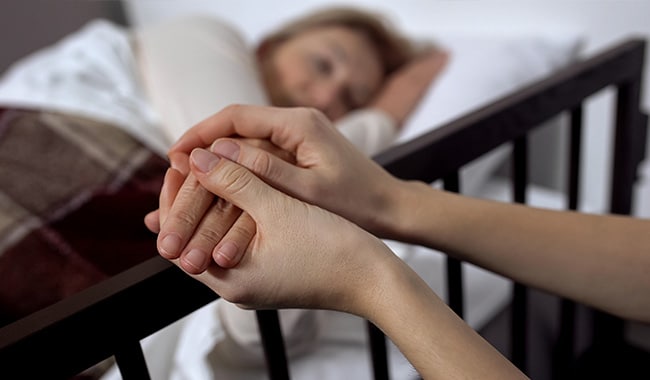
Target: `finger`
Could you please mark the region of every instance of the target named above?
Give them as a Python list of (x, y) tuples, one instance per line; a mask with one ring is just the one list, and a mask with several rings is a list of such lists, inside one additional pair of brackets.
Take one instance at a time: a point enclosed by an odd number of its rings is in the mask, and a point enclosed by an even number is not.
[(187, 175), (190, 170), (188, 160), (189, 162), (189, 154), (185, 152), (176, 151), (172, 151), (168, 153), (168, 157), (170, 162), (170, 166), (181, 173)]
[(235, 139), (246, 144), (247, 145), (258, 148), (267, 152), (282, 159), (283, 160), (292, 164), (296, 164), (296, 158), (294, 154), (285, 150), (280, 148), (274, 144), (267, 140), (236, 137)]
[[(294, 155), (287, 151), (278, 147), (272, 143), (270, 141), (256, 138), (244, 138), (238, 137), (238, 140), (243, 141), (249, 145), (257, 147), (273, 154), (288, 162), (295, 163), (295, 155)], [(169, 151), (169, 157), (171, 166), (185, 175), (189, 174), (189, 153), (184, 151)], [(190, 148), (193, 149), (197, 147), (201, 148), (205, 148), (208, 146), (197, 146)]]
[(256, 226), (255, 222), (248, 213), (243, 212), (228, 231), (221, 241), (215, 248), (212, 254), (213, 259), (220, 267), (227, 268), (232, 268), (238, 264), (243, 256), (245, 251), (256, 232)]
[[(281, 148), (290, 152), (294, 152), (304, 138), (305, 133), (319, 135), (321, 130), (334, 128), (324, 115), (315, 109), (305, 108), (294, 109), (240, 105), (232, 105), (202, 121), (187, 131), (170, 149), (170, 157), (180, 157), (184, 154), (189, 154), (195, 147), (206, 147), (219, 138), (236, 135), (249, 138), (268, 139)], [(296, 120), (300, 121), (298, 126)]]
[[(194, 176), (189, 174), (178, 191), (166, 216), (161, 221), (161, 230), (158, 237), (158, 250), (161, 255), (169, 259), (178, 257), (213, 201), (214, 195), (201, 186)], [(165, 196), (171, 198), (171, 192)]]
[[(222, 239), (228, 232), (241, 214), (241, 210), (229, 202), (219, 198), (210, 207), (203, 217), (180, 256), (180, 264), (185, 271), (192, 274), (196, 274), (201, 273), (206, 270), (210, 262), (213, 250)], [(249, 239), (245, 241), (236, 240), (235, 243), (240, 246), (247, 246)], [(241, 239), (246, 239), (243, 235)]]
[(190, 156), (190, 160), (192, 172), (204, 188), (234, 204), (247, 213), (255, 220), (265, 212), (270, 205), (278, 206), (273, 203), (280, 200), (278, 197), (279, 193), (257, 177), (250, 171), (244, 167), (227, 159), (222, 159), (215, 154), (203, 149), (195, 149)]
[(173, 168), (169, 168), (165, 175), (159, 198), (159, 225), (162, 225), (166, 219), (168, 213), (179, 190), (183, 184), (186, 176)]
[(155, 210), (145, 215), (144, 220), (145, 225), (151, 232), (155, 233), (159, 233), (160, 229), (160, 212), (159, 210)]
[(295, 189), (302, 188), (305, 184), (306, 178), (312, 175), (308, 170), (294, 165), (265, 150), (243, 143), (238, 140), (225, 138), (217, 140), (210, 148), (212, 152), (240, 164), (271, 185), (286, 193), (295, 195)]
[(145, 215), (144, 222), (147, 228), (154, 233), (160, 233), (161, 217), (166, 214), (172, 203), (176, 195), (178, 190), (182, 184), (185, 177), (172, 168), (169, 168), (164, 176), (163, 183), (159, 197), (159, 209), (153, 211)]

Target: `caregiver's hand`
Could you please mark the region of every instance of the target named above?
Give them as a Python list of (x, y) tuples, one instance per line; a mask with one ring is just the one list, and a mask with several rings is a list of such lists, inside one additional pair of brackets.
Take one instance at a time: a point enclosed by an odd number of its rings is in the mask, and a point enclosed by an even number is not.
[[(197, 274), (205, 271), (210, 263), (210, 257), (221, 267), (227, 268), (237, 265), (245, 248), (249, 243), (255, 231), (255, 225), (250, 216), (228, 202), (215, 196), (200, 185), (193, 174), (185, 175), (171, 167), (166, 174), (163, 188), (160, 195), (160, 209), (146, 216), (145, 222), (152, 231), (156, 232), (160, 225), (170, 224), (175, 227), (171, 233), (158, 234), (158, 252), (167, 259), (179, 259), (180, 266), (188, 273)], [(220, 243), (225, 236), (229, 244)]]
[[(204, 271), (210, 262), (210, 257), (219, 265), (225, 268), (236, 266), (252, 236), (248, 233), (253, 219), (236, 207), (216, 197), (201, 186), (193, 175), (189, 175), (188, 156), (180, 157), (176, 156), (176, 161), (184, 161), (183, 165), (175, 165), (183, 170), (170, 169), (166, 175), (160, 197), (159, 208), (145, 216), (145, 224), (152, 232), (159, 233), (157, 246), (160, 254), (169, 259), (180, 258), (181, 266), (189, 273), (197, 274)], [(265, 140), (255, 139), (241, 139), (248, 144), (270, 152), (292, 163), (292, 157)], [(218, 244), (227, 232), (230, 244), (226, 245)], [(161, 228), (165, 223), (169, 223), (169, 228)], [(166, 220), (171, 214), (171, 220)], [(172, 211), (172, 204), (176, 205)]]
[[(386, 262), (396, 266), (399, 261), (383, 243), (357, 226), (336, 215), (288, 196), (270, 187), (242, 166), (202, 149), (195, 149), (191, 155), (192, 172), (204, 188), (242, 209), (253, 219), (256, 227), (251, 230), (255, 234), (238, 266), (228, 269), (213, 265), (195, 278), (207, 285), (226, 300), (251, 308), (274, 308), (293, 307), (328, 308), (360, 314), (364, 314), (369, 300), (374, 298), (365, 284), (379, 280), (381, 266)], [(227, 235), (221, 243), (229, 244)]]
[[(203, 187), (238, 207), (251, 216), (256, 226), (255, 234), (239, 264), (229, 270), (213, 265), (195, 277), (225, 299), (244, 307), (259, 309), (290, 308), (310, 308), (329, 309), (352, 313), (371, 321), (389, 336), (424, 378), (526, 378), (521, 373), (454, 313), (408, 265), (398, 258), (379, 240), (356, 225), (328, 211), (293, 198), (271, 187), (241, 165), (202, 149), (195, 149), (191, 154), (192, 171)], [(468, 366), (467, 356), (473, 359)], [(227, 236), (221, 242), (228, 244)]]
[[(216, 139), (211, 148), (213, 152), (243, 165), (270, 184), (288, 194), (323, 207), (352, 221), (380, 236), (390, 238), (394, 235), (395, 214), (402, 210), (399, 205), (399, 180), (393, 177), (359, 151), (317, 110), (305, 108), (292, 109), (238, 105), (229, 107), (193, 127), (172, 148), (169, 154), (172, 164), (186, 160), (189, 152), (196, 147), (206, 146)], [(234, 135), (268, 140), (275, 146), (291, 154), (295, 160), (295, 164), (291, 164), (264, 150), (249, 145), (237, 139), (221, 137)], [(162, 234), (174, 231), (175, 227), (169, 223), (163, 227)]]

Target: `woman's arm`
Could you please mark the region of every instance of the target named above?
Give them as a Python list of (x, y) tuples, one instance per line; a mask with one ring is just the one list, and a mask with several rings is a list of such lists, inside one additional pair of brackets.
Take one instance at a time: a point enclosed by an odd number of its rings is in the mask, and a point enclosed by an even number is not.
[(424, 378), (525, 378), (519, 371), (449, 309), (417, 274), (394, 254), (379, 240), (348, 221), (315, 206), (309, 205), (275, 190), (241, 166), (203, 150), (196, 150), (191, 155), (192, 172), (206, 189), (236, 205), (251, 216), (257, 227), (252, 241), (239, 265), (230, 269), (222, 269), (215, 265), (196, 277), (227, 300), (251, 308), (271, 308), (298, 307), (330, 309), (352, 313), (372, 321), (390, 337)]
[[(295, 165), (235, 139), (218, 139), (212, 146), (213, 151), (248, 168), (276, 188), (295, 197), (317, 205), (344, 217), (380, 237), (424, 245), (441, 250), (529, 285), (542, 288), (627, 318), (650, 321), (650, 303), (647, 299), (650, 287), (650, 221), (625, 217), (594, 215), (536, 209), (529, 207), (468, 198), (437, 190), (424, 183), (402, 181), (392, 176), (357, 150), (317, 111), (304, 109), (294, 110), (238, 106), (217, 114), (190, 131), (176, 146), (177, 154), (184, 154), (181, 148), (193, 140), (213, 141), (221, 133), (270, 139), (275, 145), (295, 155)], [(160, 234), (172, 233), (176, 228), (171, 222)]]
[(453, 379), (457, 378), (504, 379), (513, 379), (526, 378), (495, 349), (451, 310), (411, 268), (397, 257), (393, 256), (389, 267), (387, 264), (378, 279), (367, 283), (376, 290), (365, 312), (362, 316), (374, 323), (394, 342), (425, 379)]
[(386, 82), (376, 97), (368, 107), (379, 109), (391, 116), (394, 121), (400, 126), (404, 123), (410, 114), (416, 107), (432, 83), (445, 67), (449, 59), (449, 55), (447, 52), (433, 48), (418, 55), (400, 69), (387, 78)]
[(468, 198), (434, 189), (424, 184), (403, 182), (397, 189), (394, 200), (397, 204), (390, 219), (391, 229), (398, 235), (398, 239), (424, 245), (445, 251), (455, 256), (526, 284), (588, 304), (626, 318), (650, 321), (650, 301), (647, 296), (650, 291), (650, 221), (615, 215), (599, 215), (541, 209), (520, 205)]

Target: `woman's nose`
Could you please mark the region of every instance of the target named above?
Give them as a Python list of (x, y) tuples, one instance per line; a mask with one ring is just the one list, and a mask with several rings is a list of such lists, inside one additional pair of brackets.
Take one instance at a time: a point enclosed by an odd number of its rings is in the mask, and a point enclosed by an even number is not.
[(340, 117), (344, 111), (340, 110), (342, 86), (335, 83), (329, 83), (313, 87), (312, 96), (313, 106), (326, 114), (330, 119), (334, 119)]
[(312, 96), (313, 101), (317, 107), (326, 107), (334, 101), (337, 97), (339, 92), (338, 85), (330, 83), (314, 86)]

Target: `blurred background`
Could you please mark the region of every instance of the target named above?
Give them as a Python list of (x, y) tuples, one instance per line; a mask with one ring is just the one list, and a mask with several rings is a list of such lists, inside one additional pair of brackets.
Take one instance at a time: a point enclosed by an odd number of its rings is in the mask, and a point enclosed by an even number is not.
[[(489, 35), (505, 37), (539, 35), (549, 38), (580, 38), (583, 43), (582, 54), (588, 54), (629, 36), (650, 37), (650, 1), (642, 0), (388, 0), (381, 1), (348, 0), (344, 4), (364, 6), (383, 12), (401, 29), (414, 36), (432, 37), (448, 34)], [(11, 63), (32, 51), (52, 43), (78, 28), (90, 19), (99, 17), (106, 18), (125, 25), (140, 27), (188, 13), (209, 13), (225, 19), (238, 26), (251, 42), (284, 21), (314, 8), (339, 3), (325, 0), (230, 1), (222, 0), (3, 0), (0, 4), (0, 33), (3, 42), (0, 51), (0, 72), (4, 72)], [(584, 137), (585, 161), (589, 163), (583, 170), (584, 190), (589, 189), (589, 200), (600, 209), (606, 209), (609, 177), (603, 167), (607, 167), (609, 160), (610, 128), (613, 116), (611, 111), (612, 91), (604, 91), (586, 104), (585, 122), (590, 125)], [(650, 164), (641, 167), (641, 181), (637, 194), (636, 214), (650, 217)], [(554, 188), (564, 188), (563, 177), (555, 167), (559, 162), (547, 163), (532, 172), (541, 173), (543, 184)], [(564, 136), (555, 133), (546, 137), (547, 143), (537, 145), (554, 151), (554, 156), (563, 154), (555, 149), (564, 145)], [(650, 109), (650, 99), (647, 94), (650, 83), (650, 62), (646, 59), (646, 76), (642, 103), (645, 110)]]

